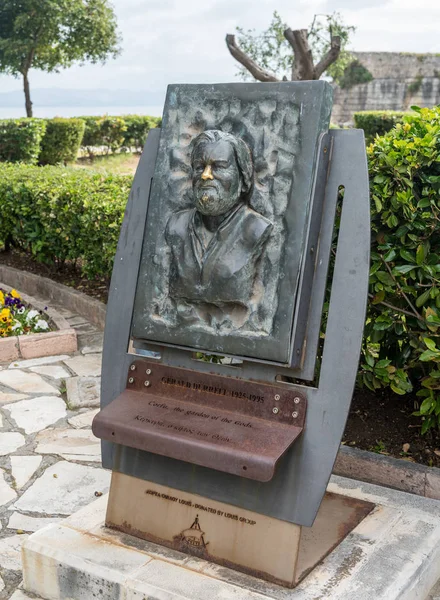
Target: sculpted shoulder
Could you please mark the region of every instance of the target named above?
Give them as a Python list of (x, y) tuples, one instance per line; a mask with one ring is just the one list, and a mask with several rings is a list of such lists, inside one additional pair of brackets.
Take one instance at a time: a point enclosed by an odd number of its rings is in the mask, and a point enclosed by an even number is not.
[(250, 207), (246, 207), (243, 222), (243, 236), (247, 244), (251, 246), (257, 245), (259, 243), (264, 243), (270, 234), (273, 228), (273, 224), (267, 218), (255, 211)]
[(167, 223), (165, 232), (165, 236), (167, 240), (171, 240), (177, 238), (182, 238), (186, 236), (194, 213), (194, 209), (190, 208), (191, 209), (185, 209), (171, 215)]

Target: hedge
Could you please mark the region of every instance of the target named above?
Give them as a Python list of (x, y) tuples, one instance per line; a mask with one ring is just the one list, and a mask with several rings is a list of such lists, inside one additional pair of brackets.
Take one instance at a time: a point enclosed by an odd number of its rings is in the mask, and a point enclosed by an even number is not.
[(40, 164), (48, 164), (53, 165), (61, 163), (65, 164), (76, 161), (78, 153), (84, 133), (85, 127), (85, 123), (83, 120), (74, 118), (55, 118), (47, 121), (46, 131), (42, 141), (39, 159)]
[(365, 331), (360, 375), (364, 384), (373, 390), (388, 386), (397, 394), (403, 395), (414, 390), (420, 399), (419, 415), (423, 418), (422, 433), (440, 425), (440, 106), (432, 109), (412, 107), (416, 112), (403, 118), (403, 122), (382, 137), (377, 137), (368, 150), (370, 177), (372, 229), (372, 261), (370, 275), (370, 300)]
[(128, 148), (133, 147), (137, 149), (142, 149), (145, 143), (149, 130), (161, 126), (161, 119), (162, 118), (138, 115), (124, 115), (123, 118), (126, 124), (127, 128), (124, 134), (124, 145)]
[(0, 240), (4, 243), (11, 243), (31, 253), (37, 261), (49, 264), (60, 264), (66, 261), (72, 261), (78, 265), (84, 275), (89, 278), (110, 276), (124, 210), (132, 182), (132, 176), (102, 175), (94, 172), (63, 167), (46, 166), (42, 167), (4, 163), (0, 167), (0, 203), (2, 215), (0, 221)]
[(136, 148), (141, 150), (144, 144), (149, 130), (161, 125), (161, 118), (139, 115), (125, 115), (120, 117), (104, 116), (80, 116), (80, 118), (85, 121), (85, 129), (83, 141), (83, 146), (87, 148), (90, 154), (93, 154), (95, 147), (105, 147), (108, 151), (112, 150)]
[(0, 161), (17, 162), (22, 162), (32, 164), (37, 162), (40, 151), (42, 139), (46, 129), (46, 123), (44, 120), (29, 118), (13, 119), (0, 120)]
[(92, 156), (97, 147), (104, 147), (107, 152), (134, 148), (139, 151), (144, 145), (148, 132), (152, 128), (160, 126), (161, 118), (139, 115), (126, 115), (121, 117), (104, 115), (106, 116), (85, 116), (73, 118), (38, 119), (30, 118), (0, 120), (0, 162), (21, 162), (34, 164), (38, 161), (42, 164), (53, 164), (66, 163), (75, 161), (81, 144)]
[(367, 143), (372, 142), (376, 135), (382, 136), (393, 128), (398, 123), (402, 122), (403, 118), (408, 114), (407, 112), (389, 111), (360, 111), (353, 114), (355, 127), (364, 130), (365, 136)]

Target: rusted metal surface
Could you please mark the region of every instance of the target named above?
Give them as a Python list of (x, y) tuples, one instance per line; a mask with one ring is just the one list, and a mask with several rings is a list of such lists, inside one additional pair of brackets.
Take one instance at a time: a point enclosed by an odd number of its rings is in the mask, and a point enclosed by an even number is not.
[(296, 567), (295, 580), (295, 586), (322, 560), (340, 544), (345, 538), (375, 508), (375, 504), (367, 501), (330, 492), (326, 492), (315, 521), (312, 527), (302, 527), (298, 559)]
[(167, 366), (140, 359), (134, 361), (128, 371), (126, 390), (95, 417), (92, 430), (97, 437), (124, 445), (259, 481), (269, 481), (274, 475), (276, 463), (303, 431), (306, 411), (306, 400), (304, 393), (280, 386), (274, 386)]

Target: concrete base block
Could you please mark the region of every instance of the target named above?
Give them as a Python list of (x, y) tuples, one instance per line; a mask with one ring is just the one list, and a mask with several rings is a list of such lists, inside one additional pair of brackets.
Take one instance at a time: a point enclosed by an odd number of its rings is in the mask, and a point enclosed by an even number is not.
[(102, 498), (60, 523), (51, 525), (31, 535), (23, 545), (24, 589), (47, 600), (98, 598), (125, 600), (311, 600), (425, 600), (440, 575), (440, 502), (377, 486), (334, 476), (327, 491), (375, 503), (376, 507), (295, 589), (287, 589), (200, 559), (106, 528), (104, 523), (107, 498)]

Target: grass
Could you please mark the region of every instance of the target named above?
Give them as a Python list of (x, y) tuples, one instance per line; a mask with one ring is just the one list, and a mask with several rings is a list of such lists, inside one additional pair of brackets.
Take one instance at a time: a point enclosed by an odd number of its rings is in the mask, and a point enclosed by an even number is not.
[(74, 168), (89, 169), (100, 173), (109, 174), (118, 174), (123, 175), (135, 173), (140, 158), (140, 154), (129, 153), (121, 153), (96, 156), (92, 159), (88, 157), (80, 157), (75, 164), (70, 165)]

